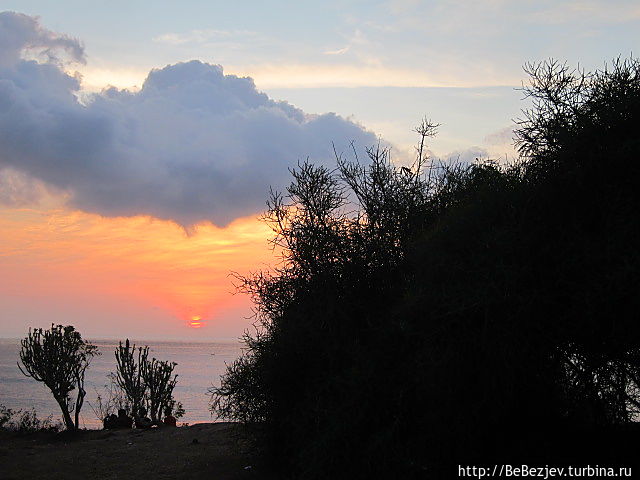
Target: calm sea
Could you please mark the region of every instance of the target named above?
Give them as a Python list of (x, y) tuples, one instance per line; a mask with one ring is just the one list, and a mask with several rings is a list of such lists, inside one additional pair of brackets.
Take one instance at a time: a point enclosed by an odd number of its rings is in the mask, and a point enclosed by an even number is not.
[[(175, 372), (179, 377), (173, 396), (183, 404), (186, 411), (185, 415), (179, 422), (197, 423), (215, 421), (209, 410), (209, 397), (206, 392), (212, 385), (219, 385), (221, 375), (225, 370), (225, 362), (230, 365), (242, 352), (242, 345), (237, 341), (224, 341), (208, 343), (174, 342), (151, 342), (137, 341), (136, 345), (149, 345), (150, 349), (149, 357), (176, 362)], [(39, 418), (44, 418), (53, 413), (54, 420), (61, 418), (59, 408), (48, 389), (41, 383), (22, 375), (16, 364), (19, 358), (20, 341), (15, 339), (0, 339), (0, 403), (12, 409), (29, 409), (34, 406)], [(114, 354), (117, 341), (92, 341), (103, 355), (94, 358), (86, 374), (86, 387), (87, 395), (81, 414), (82, 424), (87, 428), (101, 428), (101, 423), (95, 415), (87, 402), (94, 404), (98, 394), (109, 381), (107, 375), (117, 369)]]

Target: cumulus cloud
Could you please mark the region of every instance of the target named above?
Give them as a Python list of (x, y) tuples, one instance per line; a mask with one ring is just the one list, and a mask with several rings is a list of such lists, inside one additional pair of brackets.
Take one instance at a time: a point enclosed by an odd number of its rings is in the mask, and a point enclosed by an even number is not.
[[(290, 181), (288, 168), (308, 156), (314, 161), (333, 164), (332, 141), (342, 150), (353, 140), (363, 147), (377, 142), (375, 135), (355, 123), (334, 114), (310, 115), (285, 102), (276, 102), (257, 90), (252, 79), (225, 75), (221, 66), (192, 61), (151, 71), (138, 92), (109, 88), (79, 103), (80, 79), (64, 72), (57, 61), (56, 53), (62, 50), (80, 62), (85, 58), (79, 41), (45, 30), (34, 18), (10, 12), (0, 13), (0, 168), (8, 168), (66, 192), (72, 207), (108, 216), (126, 216), (144, 214), (175, 221), (186, 226), (207, 220), (223, 226), (236, 218), (262, 210), (269, 186), (281, 188)], [(48, 53), (44, 62), (25, 58), (25, 51), (34, 47)]]
[(24, 53), (46, 57), (50, 63), (60, 63), (58, 55), (61, 51), (66, 53), (72, 60), (84, 63), (85, 59), (83, 46), (80, 41), (72, 37), (47, 30), (40, 25), (37, 18), (14, 12), (1, 12), (0, 17), (0, 68), (16, 64)]

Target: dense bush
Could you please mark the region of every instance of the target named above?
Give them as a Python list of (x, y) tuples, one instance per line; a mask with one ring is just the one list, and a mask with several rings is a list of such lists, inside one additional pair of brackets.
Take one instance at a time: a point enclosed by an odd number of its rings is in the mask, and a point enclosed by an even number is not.
[(633, 58), (592, 74), (577, 72), (553, 61), (527, 66), (532, 80), (524, 92), (534, 100), (515, 132), (522, 159), (510, 167), (489, 163), (432, 167), (423, 156), (424, 142), (436, 129), (426, 121), (418, 130), (422, 138), (417, 159), (411, 168), (393, 166), (385, 149), (370, 149), (368, 163), (339, 159), (335, 172), (306, 163), (292, 171), (293, 182), (285, 195), (273, 193), (265, 219), (274, 227), (274, 244), (282, 253), (282, 263), (273, 271), (242, 279), (242, 288), (253, 296), (257, 309), (258, 333), (246, 336), (247, 353), (230, 367), (213, 396), (213, 408), (218, 414), (260, 426), (257, 442), (267, 458), (299, 478), (372, 478), (388, 469), (396, 479), (426, 474), (452, 476), (444, 464), (528, 457), (547, 463), (580, 446), (579, 436), (558, 447), (576, 428), (589, 429), (630, 422), (639, 413), (640, 327), (637, 322), (640, 263), (638, 202), (640, 141), (640, 63)]

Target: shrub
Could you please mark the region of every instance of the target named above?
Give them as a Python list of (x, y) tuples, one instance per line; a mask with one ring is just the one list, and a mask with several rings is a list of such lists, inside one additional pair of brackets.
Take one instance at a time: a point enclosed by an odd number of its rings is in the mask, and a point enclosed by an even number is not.
[(51, 415), (44, 419), (39, 419), (35, 409), (25, 410), (15, 410), (8, 408), (0, 404), (0, 429), (5, 429), (19, 433), (31, 433), (43, 431), (56, 432), (60, 431), (64, 426), (59, 422), (53, 423)]
[(12, 418), (17, 412), (11, 408), (7, 408), (4, 404), (0, 404), (0, 428), (4, 428), (4, 426), (10, 422)]
[[(639, 409), (640, 328), (636, 322), (640, 279), (639, 192), (640, 63), (633, 58), (592, 74), (575, 72), (553, 61), (530, 66), (531, 84), (525, 91), (534, 98), (533, 110), (526, 111), (516, 134), (522, 157), (514, 166), (483, 162), (470, 165), (430, 166), (420, 152), (412, 168), (393, 166), (385, 149), (371, 148), (367, 165), (339, 157), (336, 171), (304, 163), (292, 171), (293, 181), (285, 195), (273, 193), (264, 219), (274, 227), (274, 245), (282, 252), (282, 262), (272, 270), (241, 279), (240, 288), (252, 296), (257, 310), (257, 333), (245, 336), (247, 352), (231, 366), (212, 395), (212, 408), (218, 415), (260, 426), (257, 444), (269, 460), (298, 478), (369, 478), (386, 474), (399, 479), (425, 475), (452, 477), (443, 465), (530, 458), (568, 462), (577, 453), (582, 461), (620, 449), (622, 440), (606, 441), (598, 429), (635, 420)], [(422, 148), (433, 127), (427, 122), (420, 130)]]

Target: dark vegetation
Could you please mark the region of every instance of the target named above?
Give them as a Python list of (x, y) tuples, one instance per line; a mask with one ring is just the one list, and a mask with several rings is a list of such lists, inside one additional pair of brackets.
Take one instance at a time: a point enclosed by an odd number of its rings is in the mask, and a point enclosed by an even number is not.
[[(40, 328), (29, 330), (28, 336), (21, 341), (20, 359), (22, 368), (18, 362), (18, 366), (24, 375), (44, 383), (51, 391), (61, 410), (64, 422), (67, 430), (77, 430), (79, 426), (79, 414), (84, 402), (86, 392), (84, 388), (84, 377), (92, 357), (99, 354), (97, 347), (83, 340), (79, 332), (75, 330), (73, 326), (52, 325), (48, 331)], [(72, 399), (70, 393), (76, 390), (76, 399)], [(74, 419), (70, 416), (74, 413)]]
[(522, 157), (514, 164), (432, 165), (423, 155), (424, 143), (436, 128), (426, 121), (417, 129), (422, 141), (413, 168), (393, 166), (386, 149), (370, 149), (368, 162), (348, 161), (339, 156), (336, 171), (304, 163), (292, 172), (293, 180), (285, 195), (272, 193), (265, 219), (273, 226), (275, 247), (282, 251), (282, 263), (274, 270), (242, 279), (241, 288), (253, 296), (257, 312), (257, 331), (246, 337), (247, 353), (229, 367), (220, 387), (213, 390), (213, 411), (256, 427), (256, 444), (272, 464), (295, 478), (379, 478), (388, 470), (392, 479), (416, 476), (455, 477), (454, 464), (516, 461), (545, 464), (573, 461), (629, 463), (627, 432), (640, 410), (639, 244), (640, 62), (631, 58), (594, 73), (579, 72), (552, 61), (527, 66), (531, 84), (522, 90), (533, 102), (518, 123), (515, 140)]
[(117, 370), (113, 378), (126, 400), (124, 407), (131, 415), (136, 415), (140, 407), (144, 406), (151, 416), (151, 420), (155, 422), (160, 420), (162, 412), (168, 407), (174, 411), (174, 415), (179, 418), (185, 413), (181, 403), (176, 401), (172, 394), (177, 382), (177, 374), (173, 374), (176, 363), (153, 358), (149, 361), (149, 346), (137, 347), (127, 339), (124, 345), (120, 342), (115, 352), (117, 364)]
[[(96, 346), (82, 339), (81, 334), (72, 326), (52, 325), (48, 331), (41, 328), (30, 329), (27, 336), (21, 342), (19, 370), (26, 376), (43, 383), (49, 388), (60, 407), (66, 430), (75, 431), (80, 428), (80, 413), (86, 395), (85, 384), (85, 373), (93, 357), (100, 354)], [(172, 374), (177, 363), (148, 358), (149, 346), (135, 348), (127, 339), (124, 345), (120, 342), (115, 352), (117, 371), (109, 375), (110, 384), (106, 385), (106, 395), (98, 395), (96, 405), (90, 405), (100, 421), (120, 409), (132, 416), (138, 415), (140, 407), (145, 407), (154, 423), (158, 423), (167, 408), (171, 409), (174, 416), (178, 418), (184, 415), (185, 411), (181, 403), (174, 398), (173, 391), (177, 382), (177, 374)], [(51, 417), (44, 420), (38, 419), (34, 410), (18, 411), (0, 405), (0, 428), (29, 432), (41, 430), (57, 430), (58, 426), (52, 424)], [(70, 394), (75, 391), (76, 399)]]
[(22, 434), (26, 433), (45, 432), (57, 432), (64, 428), (63, 424), (53, 422), (53, 416), (51, 415), (43, 419), (38, 418), (35, 408), (28, 410), (16, 409), (12, 409), (0, 404), (0, 430), (6, 430)]

